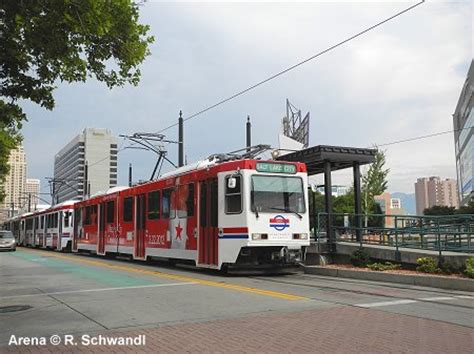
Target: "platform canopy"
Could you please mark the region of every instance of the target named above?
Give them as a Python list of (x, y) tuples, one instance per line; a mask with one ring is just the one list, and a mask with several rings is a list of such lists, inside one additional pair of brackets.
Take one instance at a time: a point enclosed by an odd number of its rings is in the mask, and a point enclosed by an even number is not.
[(375, 159), (376, 149), (348, 147), (322, 145), (318, 145), (284, 155), (277, 158), (279, 161), (302, 162), (307, 165), (308, 175), (313, 175), (323, 173), (325, 172), (325, 165), (328, 161), (331, 167), (331, 171), (339, 170), (348, 168), (352, 168), (354, 164), (363, 165), (373, 163)]

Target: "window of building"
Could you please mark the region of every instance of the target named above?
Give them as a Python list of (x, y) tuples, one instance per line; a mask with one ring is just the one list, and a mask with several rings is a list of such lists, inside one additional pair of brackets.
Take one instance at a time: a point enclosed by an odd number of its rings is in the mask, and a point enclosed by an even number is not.
[[(225, 180), (225, 212), (229, 214), (237, 214), (242, 212), (242, 204), (241, 181), (241, 176), (237, 175), (238, 176), (233, 175), (231, 176), (227, 176)], [(236, 180), (236, 184), (234, 188), (229, 188), (228, 182), (231, 177)]]
[(132, 222), (133, 220), (133, 197), (128, 197), (124, 199), (123, 211), (124, 209), (123, 216), (123, 221), (126, 222)]
[(158, 191), (153, 191), (155, 192), (150, 192), (148, 195), (148, 209), (147, 213), (150, 220), (159, 219), (160, 215), (160, 192)]
[(115, 209), (115, 202), (113, 201), (108, 201), (106, 205), (106, 222), (109, 223), (114, 223)]

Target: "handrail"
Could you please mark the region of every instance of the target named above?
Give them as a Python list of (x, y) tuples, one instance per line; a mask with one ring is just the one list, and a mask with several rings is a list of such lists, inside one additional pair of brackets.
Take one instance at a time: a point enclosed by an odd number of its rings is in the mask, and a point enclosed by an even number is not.
[[(330, 231), (335, 235), (335, 241), (356, 242), (362, 246), (366, 244), (376, 244), (393, 247), (398, 251), (401, 248), (436, 250), (441, 257), (443, 251), (474, 253), (474, 215), (470, 214), (425, 216), (409, 215), (363, 214), (347, 213), (332, 213), (332, 223)], [(324, 238), (328, 243), (327, 213), (312, 214), (314, 238), (320, 250)], [(356, 235), (360, 235), (359, 240)]]

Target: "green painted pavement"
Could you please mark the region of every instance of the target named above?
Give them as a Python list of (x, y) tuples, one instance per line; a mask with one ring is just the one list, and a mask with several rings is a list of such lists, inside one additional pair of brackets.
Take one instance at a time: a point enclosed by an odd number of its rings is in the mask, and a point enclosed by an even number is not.
[(144, 285), (150, 285), (160, 283), (152, 278), (151, 279), (146, 276), (133, 275), (125, 273), (125, 272), (76, 263), (64, 261), (50, 256), (17, 250), (12, 255), (23, 259), (32, 262), (45, 266), (50, 267), (62, 272), (68, 273), (76, 277), (93, 280), (101, 284), (117, 287), (137, 286)]

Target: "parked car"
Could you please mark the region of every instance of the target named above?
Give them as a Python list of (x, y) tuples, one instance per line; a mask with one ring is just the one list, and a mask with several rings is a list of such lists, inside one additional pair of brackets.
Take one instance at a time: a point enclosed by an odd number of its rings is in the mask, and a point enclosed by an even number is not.
[(0, 230), (0, 250), (3, 250), (16, 251), (16, 241), (11, 231)]

